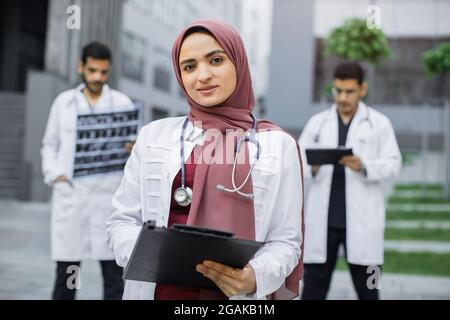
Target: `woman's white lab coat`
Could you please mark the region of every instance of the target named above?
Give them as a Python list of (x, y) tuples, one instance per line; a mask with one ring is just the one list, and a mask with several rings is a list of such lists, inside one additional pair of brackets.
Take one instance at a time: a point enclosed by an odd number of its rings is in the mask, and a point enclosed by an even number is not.
[(111, 202), (112, 196), (120, 183), (122, 173), (117, 173), (72, 179), (76, 138), (76, 122), (78, 114), (99, 113), (108, 112), (116, 109), (131, 108), (133, 103), (127, 96), (104, 85), (101, 95), (96, 105), (91, 109), (85, 97), (80, 90), (85, 86), (81, 85), (76, 88), (62, 93), (57, 97), (52, 105), (43, 141), (43, 146), (41, 150), (43, 174), (45, 183), (51, 185), (58, 176), (64, 175), (72, 182), (73, 186), (66, 182), (58, 182), (53, 185), (51, 213), (51, 256), (54, 261), (79, 261), (87, 259), (104, 260), (114, 259), (106, 240), (106, 220), (112, 211)]
[[(257, 290), (256, 295), (233, 297), (239, 299), (261, 299), (278, 289), (297, 264), (301, 253), (300, 245), (302, 240), (301, 229), (302, 187), (300, 167), (296, 141), (283, 131), (259, 133), (256, 135), (261, 145), (261, 155), (254, 168), (252, 175), (256, 229), (256, 240), (268, 242), (250, 262), (256, 272)], [(180, 144), (179, 139), (184, 118), (170, 118), (153, 122), (143, 128), (126, 166), (122, 182), (113, 199), (114, 212), (108, 220), (108, 241), (113, 249), (118, 265), (125, 267), (128, 261), (143, 222), (155, 219), (157, 226), (167, 226), (172, 192), (172, 182), (180, 169)], [(124, 299), (153, 299), (155, 284), (135, 281), (126, 281)], [(195, 144), (202, 144), (203, 132), (189, 123), (184, 137), (185, 159), (189, 157)], [(256, 149), (253, 145), (249, 145), (250, 158), (253, 159)]]
[[(363, 265), (378, 265), (383, 263), (383, 244), (385, 221), (385, 209), (383, 189), (383, 181), (398, 174), (401, 167), (401, 156), (391, 122), (386, 116), (360, 102), (349, 129), (346, 143), (346, 147), (352, 148), (355, 155), (360, 157), (367, 171), (367, 177), (346, 167), (345, 171), (346, 185), (346, 230), (347, 258), (349, 263)], [(305, 179), (311, 179), (305, 205), (305, 263), (326, 263), (326, 256), (327, 230), (329, 201), (333, 169), (333, 165), (322, 165), (315, 178), (311, 176), (311, 168), (306, 162), (306, 157), (302, 156), (305, 167)], [(303, 131), (299, 140), (303, 155), (306, 148), (336, 148), (338, 144), (338, 123), (336, 107), (334, 104), (330, 109), (324, 111), (312, 117), (308, 122)]]

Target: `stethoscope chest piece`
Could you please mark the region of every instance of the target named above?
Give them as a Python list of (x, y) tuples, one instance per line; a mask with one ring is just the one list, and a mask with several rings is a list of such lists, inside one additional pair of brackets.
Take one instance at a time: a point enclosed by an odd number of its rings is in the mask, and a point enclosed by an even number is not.
[[(233, 169), (231, 178), (233, 187), (233, 189), (229, 189), (220, 184), (216, 186), (217, 190), (226, 192), (235, 193), (235, 192), (244, 197), (253, 200), (254, 195), (241, 192), (241, 190), (247, 182), (250, 177), (255, 164), (255, 162), (251, 165), (250, 169), (243, 183), (238, 187), (236, 186), (235, 179), (235, 172), (237, 161), (237, 155), (239, 152), (241, 144), (246, 142), (255, 144), (257, 148), (256, 157), (258, 161), (261, 150), (260, 143), (255, 139), (255, 134), (257, 127), (257, 121), (253, 114), (252, 115), (253, 125), (250, 133), (247, 133), (245, 137), (241, 138), (236, 145), (236, 154), (234, 158)], [(185, 185), (186, 179), (184, 156), (184, 132), (189, 122), (189, 118), (186, 118), (183, 124), (180, 139), (181, 184), (181, 186), (174, 191), (174, 200), (181, 206), (187, 206), (191, 204), (193, 192), (192, 189)]]
[(190, 205), (192, 201), (192, 195), (193, 193), (191, 188), (190, 187), (186, 187), (180, 186), (182, 187), (177, 188), (174, 193), (174, 199), (179, 205), (184, 207)]

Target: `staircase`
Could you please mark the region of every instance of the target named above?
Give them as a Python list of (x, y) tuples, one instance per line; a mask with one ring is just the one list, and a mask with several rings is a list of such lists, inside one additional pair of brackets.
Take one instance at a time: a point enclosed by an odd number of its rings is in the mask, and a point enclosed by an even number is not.
[(0, 92), (0, 199), (4, 198), (19, 199), (23, 193), (25, 184), (24, 179), (25, 175), (22, 155), (23, 151), (24, 126), (25, 122), (25, 95), (20, 93)]

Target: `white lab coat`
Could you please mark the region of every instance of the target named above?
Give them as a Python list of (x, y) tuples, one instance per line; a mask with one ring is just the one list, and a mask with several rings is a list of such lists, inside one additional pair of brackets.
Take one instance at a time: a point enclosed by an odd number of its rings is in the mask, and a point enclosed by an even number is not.
[(121, 172), (102, 175), (90, 176), (73, 179), (73, 169), (76, 138), (76, 122), (78, 114), (107, 112), (117, 109), (132, 108), (132, 102), (129, 97), (104, 85), (101, 95), (92, 110), (82, 92), (84, 85), (80, 85), (75, 89), (69, 90), (62, 93), (57, 97), (52, 105), (43, 141), (43, 146), (41, 150), (43, 175), (45, 183), (51, 186), (54, 180), (60, 175), (64, 175), (73, 182), (73, 187), (65, 182), (59, 182), (53, 185), (51, 213), (51, 256), (54, 261), (79, 261), (88, 259), (101, 260), (113, 260), (113, 254), (106, 241), (106, 221), (112, 210), (111, 199), (119, 184), (122, 174)]
[[(301, 229), (302, 187), (300, 167), (296, 141), (282, 131), (260, 133), (256, 135), (261, 145), (261, 154), (252, 173), (254, 199), (256, 240), (268, 242), (250, 262), (256, 273), (257, 291), (254, 295), (233, 297), (237, 299), (261, 299), (278, 289), (297, 264), (301, 253), (300, 245), (302, 240)], [(172, 182), (180, 169), (180, 144), (179, 139), (184, 118), (169, 118), (150, 123), (142, 129), (126, 166), (122, 182), (113, 199), (114, 211), (108, 221), (108, 240), (114, 252), (118, 264), (124, 268), (127, 264), (143, 222), (154, 219), (157, 226), (167, 226), (172, 192)], [(153, 299), (155, 284), (135, 281), (126, 281), (124, 299)], [(185, 160), (189, 157), (195, 144), (203, 144), (203, 131), (189, 123), (185, 135)], [(250, 158), (253, 159), (256, 148), (249, 143)]]
[[(361, 265), (379, 265), (383, 263), (383, 244), (385, 221), (385, 209), (383, 187), (383, 181), (398, 174), (401, 167), (401, 156), (391, 122), (386, 116), (360, 102), (349, 129), (346, 142), (346, 147), (353, 148), (353, 153), (361, 159), (367, 171), (367, 177), (346, 167), (345, 171), (346, 187), (346, 230), (347, 258), (349, 263)], [(329, 199), (333, 172), (333, 165), (322, 165), (316, 176), (312, 178), (311, 167), (306, 163), (305, 148), (336, 148), (338, 144), (338, 121), (336, 108), (334, 104), (331, 108), (313, 116), (306, 125), (300, 137), (299, 142), (302, 150), (305, 169), (305, 178), (311, 181), (305, 204), (305, 232), (304, 263), (326, 263), (326, 252)]]

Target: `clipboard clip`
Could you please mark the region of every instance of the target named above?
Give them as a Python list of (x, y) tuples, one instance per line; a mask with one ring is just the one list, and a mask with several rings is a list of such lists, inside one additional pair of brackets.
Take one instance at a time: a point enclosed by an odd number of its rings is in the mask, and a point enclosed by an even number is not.
[(233, 238), (235, 234), (230, 232), (219, 230), (210, 229), (201, 227), (187, 225), (179, 224), (173, 224), (172, 228), (175, 232), (176, 231), (194, 234), (206, 236), (209, 236), (225, 238)]
[(156, 221), (154, 220), (150, 220), (146, 222), (145, 221), (144, 226), (148, 229), (155, 229), (156, 225)]

